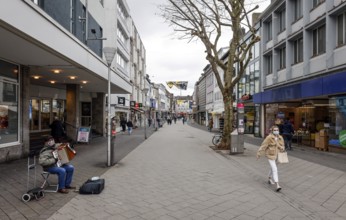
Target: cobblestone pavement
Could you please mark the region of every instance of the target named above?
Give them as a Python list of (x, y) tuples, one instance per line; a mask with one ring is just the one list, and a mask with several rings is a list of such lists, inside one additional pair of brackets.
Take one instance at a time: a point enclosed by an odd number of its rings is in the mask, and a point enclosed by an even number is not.
[(77, 145), (78, 156), (73, 161), (76, 171), (73, 183), (79, 187), (87, 178), (99, 175), (107, 181), (104, 191), (98, 195), (81, 195), (71, 192), (66, 195), (48, 192), (42, 200), (24, 203), (19, 199), (26, 190), (26, 160), (14, 161), (8, 164), (0, 164), (0, 219), (127, 219), (233, 219), (346, 219), (346, 177), (344, 171), (338, 167), (324, 165), (336, 162), (324, 160), (346, 161), (346, 155), (337, 155), (326, 152), (317, 152), (308, 148), (297, 148), (289, 154), (290, 164), (279, 165), (279, 175), (282, 191), (278, 194), (274, 188), (266, 183), (269, 165), (266, 159), (255, 160), (255, 153), (262, 139), (246, 136), (245, 153), (238, 155), (229, 155), (229, 151), (215, 151), (210, 148), (213, 133), (207, 132), (205, 127), (193, 124), (189, 126), (178, 121), (177, 124), (167, 125), (155, 132), (149, 128), (150, 137), (144, 141), (142, 129), (135, 130), (133, 135), (118, 134), (116, 142), (117, 164), (110, 168), (105, 168), (107, 138), (94, 139), (90, 145)]
[(105, 190), (99, 195), (77, 195), (48, 219), (180, 219), (342, 219), (346, 218), (345, 194), (346, 190), (346, 177), (344, 172), (291, 156), (289, 164), (279, 165), (280, 182), (283, 188), (282, 192), (277, 193), (273, 187), (266, 182), (269, 165), (266, 159), (255, 160), (256, 145), (246, 144), (245, 154), (230, 156), (227, 151), (215, 151), (210, 148), (211, 133), (179, 123), (159, 130), (123, 159), (116, 165), (101, 176), (107, 180)]

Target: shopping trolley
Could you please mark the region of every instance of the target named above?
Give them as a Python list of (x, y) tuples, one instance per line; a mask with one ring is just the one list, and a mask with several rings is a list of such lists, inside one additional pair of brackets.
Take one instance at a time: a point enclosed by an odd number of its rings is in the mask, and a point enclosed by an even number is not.
[[(22, 195), (22, 201), (24, 202), (28, 202), (33, 199), (39, 200), (43, 198), (44, 196), (44, 190), (41, 185), (41, 187), (37, 187), (36, 184), (36, 153), (35, 151), (31, 151), (28, 157), (27, 168), (27, 192)], [(33, 175), (33, 177), (31, 177), (29, 176)], [(29, 187), (32, 186), (32, 188)]]

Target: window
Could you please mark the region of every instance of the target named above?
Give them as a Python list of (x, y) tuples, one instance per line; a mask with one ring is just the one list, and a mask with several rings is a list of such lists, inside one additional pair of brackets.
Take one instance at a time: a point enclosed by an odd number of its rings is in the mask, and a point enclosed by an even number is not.
[(294, 64), (299, 63), (303, 61), (303, 39), (302, 37), (294, 41)]
[(126, 61), (125, 60), (121, 54), (117, 53), (117, 64), (123, 68), (125, 69), (126, 65)]
[(313, 56), (319, 55), (323, 53), (325, 53), (326, 47), (326, 36), (325, 25), (323, 25), (313, 30)]
[(302, 16), (302, 0), (297, 0), (295, 1), (294, 10), (294, 19), (295, 21), (299, 20)]
[(313, 0), (313, 8), (317, 7), (319, 5), (325, 1), (326, 0)]
[(119, 40), (123, 43), (125, 43), (126, 38), (124, 32), (121, 28), (120, 29), (118, 25), (117, 31), (117, 35)]
[(5, 145), (12, 142), (17, 142), (19, 138), (19, 126), (18, 128), (19, 118), (18, 100), (19, 96), (19, 68), (17, 65), (13, 64), (0, 60), (0, 93), (0, 148), (3, 144)]
[(258, 60), (255, 64), (254, 69), (254, 77), (255, 89), (255, 93), (259, 93), (260, 91), (260, 63)]
[(273, 69), (272, 68), (273, 64), (272, 59), (272, 54), (269, 55), (268, 54), (265, 58), (266, 62), (266, 69), (267, 75), (272, 74), (273, 70), (272, 72)]
[(267, 35), (267, 41), (273, 40), (272, 39), (272, 21), (270, 21), (272, 20), (268, 21), (266, 25)]
[(337, 18), (337, 46), (340, 46), (345, 44), (346, 42), (346, 13), (342, 13), (344, 14), (340, 14)]
[(279, 69), (283, 69), (286, 68), (286, 47), (282, 47), (284, 48), (279, 49)]
[(124, 5), (121, 5), (120, 1), (118, 1), (117, 6), (118, 11), (121, 18), (126, 19), (127, 15), (123, 6)]
[(212, 103), (213, 101), (213, 92), (211, 92), (207, 94), (206, 101), (208, 103)]
[(279, 18), (279, 32), (281, 32), (285, 30), (286, 28), (286, 11), (285, 9), (278, 14)]
[(255, 58), (259, 57), (260, 47), (260, 42), (256, 42), (254, 45), (254, 58)]

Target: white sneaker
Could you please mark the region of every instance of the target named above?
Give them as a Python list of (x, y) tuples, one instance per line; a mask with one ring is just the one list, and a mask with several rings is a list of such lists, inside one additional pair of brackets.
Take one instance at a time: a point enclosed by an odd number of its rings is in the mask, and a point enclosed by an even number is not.
[(274, 185), (275, 183), (270, 177), (268, 180), (268, 184)]

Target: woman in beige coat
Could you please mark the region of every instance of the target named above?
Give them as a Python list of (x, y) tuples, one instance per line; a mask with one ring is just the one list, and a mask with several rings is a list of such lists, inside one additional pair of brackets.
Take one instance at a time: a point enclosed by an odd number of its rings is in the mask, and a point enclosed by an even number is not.
[(257, 159), (259, 159), (262, 153), (265, 152), (265, 155), (268, 159), (271, 169), (269, 173), (269, 177), (268, 182), (270, 184), (276, 184), (276, 191), (280, 191), (281, 189), (280, 184), (279, 186), (278, 172), (276, 162), (277, 156), (279, 151), (282, 152), (284, 151), (284, 142), (283, 138), (279, 133), (279, 127), (275, 125), (271, 128), (271, 132), (265, 139), (258, 150), (257, 155)]

